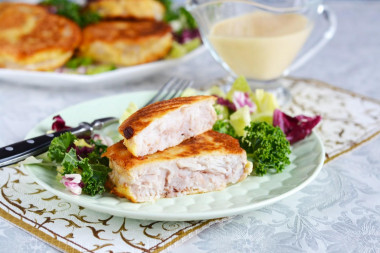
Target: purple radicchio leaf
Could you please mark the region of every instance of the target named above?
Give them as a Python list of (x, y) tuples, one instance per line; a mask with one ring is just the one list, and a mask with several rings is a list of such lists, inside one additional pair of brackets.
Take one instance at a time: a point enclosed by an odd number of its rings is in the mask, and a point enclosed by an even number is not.
[(255, 103), (251, 100), (248, 93), (246, 92), (235, 91), (233, 95), (233, 104), (235, 105), (236, 109), (239, 109), (245, 106), (248, 106), (249, 108), (250, 113), (251, 113), (255, 112), (257, 108)]
[(76, 195), (80, 195), (82, 192), (82, 188), (84, 187), (84, 183), (80, 180), (82, 180), (82, 178), (80, 174), (67, 174), (63, 176), (60, 182), (71, 192)]
[(175, 33), (174, 38), (178, 43), (183, 44), (187, 42), (196, 38), (201, 38), (200, 34), (198, 29), (184, 29), (180, 34), (176, 34)]
[(321, 116), (318, 115), (314, 117), (310, 117), (302, 115), (296, 116), (297, 117), (292, 117), (282, 112), (278, 109), (275, 109), (273, 116), (273, 126), (279, 126), (285, 134), (288, 141), (292, 144), (297, 142), (303, 139), (311, 133), (313, 128), (321, 121)]
[(217, 102), (216, 100), (217, 104), (219, 104), (225, 106), (232, 111), (236, 111), (237, 109), (234, 103), (233, 103), (227, 99), (221, 97), (217, 97)]
[(52, 130), (54, 131), (58, 131), (65, 130), (71, 128), (71, 127), (66, 125), (65, 121), (63, 119), (60, 115), (57, 115), (53, 117)]

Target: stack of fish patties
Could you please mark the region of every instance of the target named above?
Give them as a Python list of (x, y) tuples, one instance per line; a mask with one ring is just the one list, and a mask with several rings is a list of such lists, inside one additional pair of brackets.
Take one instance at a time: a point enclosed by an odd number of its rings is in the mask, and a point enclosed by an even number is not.
[(100, 14), (103, 21), (86, 27), (83, 31), (83, 39), (79, 51), (80, 55), (90, 58), (101, 63), (109, 63), (121, 66), (129, 66), (141, 64), (154, 61), (165, 57), (171, 49), (173, 39), (171, 27), (167, 24), (161, 21), (165, 13), (165, 9), (162, 3), (156, 0), (98, 0), (90, 2), (87, 8)]
[(105, 154), (109, 159), (112, 171), (109, 178), (109, 187), (113, 193), (121, 197), (125, 197), (133, 202), (144, 202), (162, 198), (220, 190), (224, 189), (227, 185), (244, 180), (252, 171), (252, 164), (247, 161), (246, 153), (239, 145), (237, 140), (228, 135), (216, 132), (211, 129), (217, 118), (213, 105), (216, 99), (212, 96), (194, 96), (190, 97), (183, 97), (155, 103), (143, 108), (132, 115), (120, 125), (119, 131), (125, 139), (108, 148)]

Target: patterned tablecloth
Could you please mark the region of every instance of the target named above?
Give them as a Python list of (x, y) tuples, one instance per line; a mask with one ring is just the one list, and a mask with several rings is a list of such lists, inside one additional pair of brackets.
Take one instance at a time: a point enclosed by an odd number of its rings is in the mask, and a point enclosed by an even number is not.
[[(45, 241), (65, 251), (71, 252), (82, 251), (103, 251), (122, 252), (161, 251), (181, 241), (198, 233), (212, 224), (228, 219), (182, 222), (142, 221), (117, 217), (104, 213), (99, 213), (63, 200), (47, 191), (36, 183), (27, 174), (22, 165), (0, 168), (1, 175), (0, 184), (0, 212), (1, 216)], [(291, 103), (283, 109), (290, 114), (322, 115), (323, 120), (317, 130), (325, 146), (326, 156), (326, 162), (330, 161), (380, 133), (380, 102), (357, 95), (314, 80), (288, 79), (286, 85), (291, 91), (293, 99)], [(305, 243), (312, 249), (318, 248), (317, 239), (321, 236), (336, 238), (334, 231), (319, 231), (318, 237), (307, 241), (308, 235), (311, 231), (307, 230), (307, 223), (311, 226), (317, 221), (322, 222), (325, 217), (313, 216), (316, 221), (310, 220), (309, 213), (318, 210), (322, 210), (336, 201), (343, 203), (351, 199), (340, 192), (335, 180), (339, 180), (339, 175), (330, 174), (324, 169), (322, 175), (301, 193), (295, 194), (290, 202), (286, 199), (280, 204), (233, 218), (233, 222), (242, 221), (245, 225), (256, 221), (255, 213), (267, 212), (278, 225), (289, 224), (289, 219), (294, 219), (293, 228), (297, 231), (297, 235), (305, 236), (305, 240), (300, 239), (287, 246), (294, 238), (291, 233), (281, 232), (279, 236), (275, 231), (272, 237), (275, 242), (268, 245), (285, 246), (276, 241), (281, 238), (289, 249), (297, 249), (297, 244)], [(376, 235), (376, 224), (364, 224), (370, 228), (366, 235), (370, 238)], [(372, 216), (376, 214), (376, 206), (372, 207), (364, 206), (373, 212)], [(276, 209), (276, 206), (282, 206), (286, 203), (292, 203), (284, 208)], [(269, 227), (263, 229), (273, 228), (275, 224), (271, 223)], [(326, 218), (325, 223), (333, 222)], [(306, 229), (303, 233), (297, 229)], [(376, 189), (368, 189), (374, 193)], [(210, 241), (215, 243), (219, 239)]]
[[(129, 220), (95, 212), (61, 200), (33, 182), (25, 172), (17, 168), (0, 168), (0, 228), (0, 250), (6, 252), (53, 252), (57, 250), (70, 252), (83, 251), (110, 252), (140, 252), (168, 250), (175, 252), (344, 252), (380, 252), (380, 158), (378, 154), (380, 123), (380, 93), (376, 85), (380, 82), (379, 63), (374, 60), (380, 57), (378, 42), (380, 38), (376, 33), (375, 21), (379, 21), (380, 3), (367, 4), (338, 2), (331, 4), (340, 19), (338, 34), (329, 47), (296, 74), (327, 80), (334, 84), (376, 99), (367, 98), (318, 81), (301, 79), (289, 79), (287, 83), (293, 94), (293, 101), (285, 110), (293, 114), (321, 114), (324, 120), (317, 130), (325, 143), (327, 156), (326, 163), (318, 177), (307, 187), (293, 195), (270, 206), (221, 221), (217, 220), (186, 222), (164, 222)], [(0, 146), (22, 139), (31, 128), (45, 117), (70, 105), (94, 98), (132, 90), (151, 89), (173, 74), (170, 70), (156, 76), (132, 82), (124, 86), (72, 90), (56, 87), (49, 89), (9, 84), (5, 81), (0, 82)], [(182, 76), (196, 79), (199, 86), (225, 74), (207, 53), (187, 65), (179, 66), (176, 73)], [(350, 50), (359, 44), (363, 46), (358, 49), (360, 56), (348, 59)], [(350, 36), (351, 25), (363, 27), (357, 30), (362, 36)], [(360, 48), (366, 48), (370, 54)], [(16, 226), (26, 231), (19, 230)]]

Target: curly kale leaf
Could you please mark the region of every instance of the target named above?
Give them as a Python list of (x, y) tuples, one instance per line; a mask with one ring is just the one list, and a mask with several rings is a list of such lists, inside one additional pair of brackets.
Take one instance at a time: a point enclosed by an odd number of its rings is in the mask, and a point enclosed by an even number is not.
[(110, 168), (101, 164), (90, 164), (88, 158), (82, 159), (79, 165), (81, 167), (82, 171), (82, 180), (84, 184), (84, 186), (83, 191), (87, 194), (91, 196), (93, 196), (97, 194), (102, 194), (105, 190), (105, 185), (108, 175), (109, 171), (110, 173)]
[(63, 168), (62, 175), (69, 174), (81, 174), (82, 178), (83, 186), (84, 184), (83, 191), (87, 194), (93, 196), (97, 194), (102, 194), (105, 190), (105, 184), (109, 173), (111, 169), (103, 164), (97, 163), (90, 163), (89, 158), (86, 158), (78, 160), (76, 155), (76, 151), (73, 147), (68, 153), (66, 153), (65, 157), (62, 163)]
[(74, 140), (78, 138), (72, 134), (73, 133), (67, 132), (62, 134), (58, 137), (54, 138), (51, 143), (48, 150), (48, 157), (53, 161), (60, 163), (62, 162), (65, 156), (66, 152), (70, 145), (72, 145), (74, 141)]
[(106, 151), (107, 147), (106, 145), (102, 144), (103, 143), (99, 140), (95, 141), (92, 139), (90, 140), (90, 144), (94, 146), (94, 150), (88, 155), (88, 158), (92, 164), (96, 164), (98, 163), (108, 167), (109, 161), (107, 157), (102, 157), (101, 155)]
[(285, 135), (279, 127), (274, 127), (265, 122), (251, 122), (250, 125), (245, 127), (246, 134), (240, 138), (240, 144), (242, 148), (246, 150), (248, 158), (253, 164), (257, 175), (263, 175), (267, 173), (277, 173), (282, 171), (285, 167), (285, 166), (291, 164), (288, 156), (291, 152), (290, 148), (290, 144)]

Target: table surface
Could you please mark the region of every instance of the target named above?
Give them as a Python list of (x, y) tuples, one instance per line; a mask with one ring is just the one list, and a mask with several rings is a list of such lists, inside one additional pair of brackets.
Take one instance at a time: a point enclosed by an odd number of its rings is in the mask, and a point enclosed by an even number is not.
[[(292, 201), (292, 197), (266, 208), (232, 218), (230, 221), (214, 225), (177, 247), (171, 249), (172, 252), (274, 252), (326, 251), (343, 252), (355, 251), (360, 252), (380, 252), (380, 200), (379, 196), (380, 190), (380, 158), (377, 151), (380, 144), (380, 138), (376, 138), (370, 142), (326, 165), (316, 180), (320, 186), (322, 179), (335, 189), (336, 195), (315, 204), (316, 208), (313, 213), (303, 213), (298, 206), (290, 208)], [(315, 57), (295, 72), (293, 76), (318, 79), (372, 98), (380, 99), (379, 85), (380, 81), (380, 2), (372, 1), (328, 1), (327, 4), (336, 12), (338, 19), (338, 30), (331, 42)], [(152, 77), (145, 78), (114, 87), (81, 89), (44, 88), (10, 84), (0, 80), (0, 147), (23, 139), (29, 130), (46, 117), (68, 106), (92, 99), (124, 92), (156, 88), (173, 74), (192, 79), (199, 87), (227, 74), (206, 52), (199, 57), (174, 69), (165, 71)], [(0, 219), (0, 252), (56, 252), (56, 250), (4, 220)], [(302, 192), (319, 191), (311, 186), (305, 188)], [(304, 204), (312, 204), (306, 199)], [(319, 189), (321, 196), (324, 189)]]

